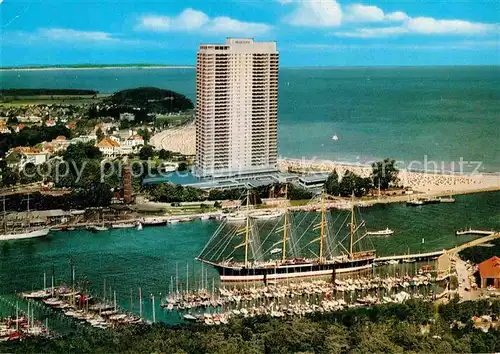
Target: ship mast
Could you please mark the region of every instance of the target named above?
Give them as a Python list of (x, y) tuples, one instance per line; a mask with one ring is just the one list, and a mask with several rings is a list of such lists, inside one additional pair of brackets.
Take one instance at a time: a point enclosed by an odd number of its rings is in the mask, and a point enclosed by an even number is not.
[(283, 232), (282, 259), (282, 263), (284, 263), (286, 259), (286, 242), (287, 242), (288, 216), (287, 203), (288, 205), (287, 192), (287, 187), (286, 185), (285, 193), (285, 197), (284, 216), (284, 227)]
[(323, 188), (322, 192), (321, 201), (321, 215), (320, 234), (320, 238), (319, 263), (324, 263), (324, 240), (325, 234), (324, 236), (325, 226), (325, 197), (325, 193)]
[(245, 268), (249, 267), (248, 266), (248, 254), (249, 234), (249, 199), (250, 195), (249, 190), (247, 190), (246, 207), (246, 220), (245, 239)]
[(2, 199), (3, 205), (3, 221), (5, 234), (7, 232), (7, 228), (6, 211), (5, 203), (6, 199), (4, 195)]
[(352, 260), (353, 257), (353, 240), (355, 229), (355, 224), (354, 205), (354, 193), (352, 194), (351, 203), (351, 213), (350, 232), (350, 242), (349, 255)]

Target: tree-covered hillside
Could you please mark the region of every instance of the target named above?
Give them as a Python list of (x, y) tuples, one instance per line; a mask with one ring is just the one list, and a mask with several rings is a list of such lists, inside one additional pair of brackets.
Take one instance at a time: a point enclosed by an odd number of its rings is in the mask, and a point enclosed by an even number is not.
[(122, 106), (130, 106), (145, 109), (150, 113), (166, 113), (184, 111), (194, 108), (193, 102), (185, 96), (176, 92), (153, 87), (140, 87), (138, 88), (130, 89), (119, 91), (115, 93), (107, 99), (111, 103)]

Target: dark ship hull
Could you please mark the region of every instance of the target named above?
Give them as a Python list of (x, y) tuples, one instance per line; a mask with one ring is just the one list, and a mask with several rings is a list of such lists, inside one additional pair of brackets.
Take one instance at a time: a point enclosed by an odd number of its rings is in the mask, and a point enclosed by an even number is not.
[(328, 262), (324, 263), (312, 262), (291, 262), (287, 264), (273, 265), (275, 264), (268, 264), (261, 266), (253, 266), (249, 267), (233, 266), (229, 264), (214, 263), (203, 259), (199, 260), (212, 265), (218, 272), (222, 282), (264, 282), (298, 278), (330, 277), (334, 279), (340, 274), (353, 273), (372, 269), (375, 256), (360, 259), (348, 260), (340, 262)]

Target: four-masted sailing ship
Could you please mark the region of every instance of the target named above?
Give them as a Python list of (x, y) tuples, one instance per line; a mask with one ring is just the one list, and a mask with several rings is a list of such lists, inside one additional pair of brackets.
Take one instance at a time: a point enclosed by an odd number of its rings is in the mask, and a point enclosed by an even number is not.
[[(308, 249), (315, 257), (309, 258), (300, 256), (298, 250), (298, 241), (291, 237), (294, 230), (288, 210), (287, 205), (283, 205), (283, 225), (273, 227), (274, 233), (281, 233), (281, 239), (270, 246), (267, 251), (263, 251), (258, 229), (252, 225), (248, 202), (249, 198), (247, 193), (246, 223), (245, 227), (227, 232), (223, 222), (219, 227), (196, 260), (212, 265), (218, 272), (222, 282), (270, 282), (284, 279), (304, 277), (331, 277), (333, 281), (338, 274), (359, 272), (371, 269), (375, 258), (375, 253), (374, 249), (366, 251), (356, 250), (360, 248), (359, 242), (367, 235), (366, 231), (361, 237), (357, 238), (358, 230), (365, 225), (363, 221), (357, 226), (355, 214), (355, 202), (351, 202), (350, 219), (348, 215), (343, 224), (334, 235), (329, 235), (333, 232), (327, 223), (325, 201), (325, 195), (323, 191), (321, 199), (320, 222), (310, 224), (317, 237), (306, 245), (317, 244), (316, 251)], [(243, 248), (243, 261), (234, 260), (235, 250)], [(350, 231), (339, 241), (337, 237), (341, 234), (346, 223)], [(235, 239), (243, 239), (237, 246), (229, 247)], [(265, 255), (269, 255), (269, 259), (265, 259)]]

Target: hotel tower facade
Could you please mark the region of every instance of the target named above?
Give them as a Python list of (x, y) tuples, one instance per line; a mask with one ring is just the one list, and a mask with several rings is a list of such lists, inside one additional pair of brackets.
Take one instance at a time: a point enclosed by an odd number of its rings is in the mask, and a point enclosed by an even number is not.
[(277, 163), (277, 114), (278, 92), (278, 55), (275, 42), (256, 42), (252, 39), (242, 39), (228, 38), (225, 44), (201, 44), (197, 56), (196, 143), (196, 174), (201, 177), (225, 177), (275, 171)]

